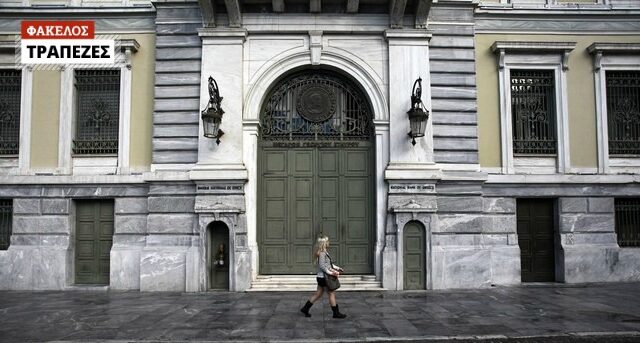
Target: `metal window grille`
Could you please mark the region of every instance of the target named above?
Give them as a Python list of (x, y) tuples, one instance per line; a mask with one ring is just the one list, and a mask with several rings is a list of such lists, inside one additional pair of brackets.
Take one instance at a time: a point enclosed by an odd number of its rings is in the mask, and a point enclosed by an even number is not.
[(12, 230), (12, 219), (13, 207), (12, 200), (1, 199), (0, 202), (0, 250), (7, 250), (10, 244), (10, 238)]
[(77, 98), (77, 114), (75, 139), (73, 141), (73, 154), (117, 154), (118, 149), (120, 87), (120, 70), (75, 70), (75, 83)]
[(628, 247), (632, 246), (636, 247), (640, 246), (640, 198), (615, 199), (615, 229), (619, 246), (624, 247)]
[(640, 154), (640, 71), (606, 71), (607, 112), (609, 143), (609, 154), (615, 155), (626, 154), (631, 154), (636, 155)]
[(513, 148), (514, 154), (543, 155), (556, 154), (557, 146), (555, 83), (554, 72), (550, 70), (511, 70), (510, 82), (511, 96), (511, 105), (513, 120)]
[[(361, 141), (369, 140), (373, 131), (371, 123), (371, 111), (364, 95), (352, 82), (331, 72), (314, 70), (301, 72), (285, 79), (271, 91), (262, 109), (262, 139), (269, 141), (313, 140), (322, 141), (342, 140)], [(313, 97), (306, 97), (310, 93), (314, 93)], [(321, 118), (313, 118), (314, 113)], [(315, 105), (312, 100), (318, 100)]]
[(21, 96), (21, 70), (0, 70), (0, 155), (13, 155), (18, 154), (19, 144), (20, 114)]

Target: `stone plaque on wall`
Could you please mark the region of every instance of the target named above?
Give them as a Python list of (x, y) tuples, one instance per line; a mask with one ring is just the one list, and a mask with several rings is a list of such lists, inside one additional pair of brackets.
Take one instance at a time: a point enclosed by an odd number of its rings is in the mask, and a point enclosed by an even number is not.
[(435, 184), (431, 183), (389, 183), (389, 194), (431, 194), (436, 192)]
[(196, 190), (197, 194), (244, 194), (244, 187), (243, 183), (219, 182), (208, 182), (204, 183), (197, 183)]

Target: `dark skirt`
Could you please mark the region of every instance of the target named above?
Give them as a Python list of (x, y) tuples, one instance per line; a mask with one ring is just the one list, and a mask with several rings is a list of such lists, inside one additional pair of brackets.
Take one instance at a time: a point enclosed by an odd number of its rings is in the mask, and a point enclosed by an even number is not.
[(327, 287), (326, 280), (325, 278), (318, 277), (316, 278), (318, 286), (323, 287)]

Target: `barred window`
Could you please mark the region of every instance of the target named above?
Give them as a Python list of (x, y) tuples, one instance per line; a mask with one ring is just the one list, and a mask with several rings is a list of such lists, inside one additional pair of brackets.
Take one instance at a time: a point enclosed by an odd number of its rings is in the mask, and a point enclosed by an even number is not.
[(631, 154), (636, 155), (640, 154), (640, 71), (606, 71), (606, 93), (609, 146), (609, 154), (614, 155), (626, 155)]
[(20, 114), (21, 98), (21, 70), (0, 70), (0, 155), (13, 155), (18, 154), (19, 146)]
[(120, 89), (120, 70), (75, 70), (75, 84), (77, 100), (77, 113), (75, 139), (73, 141), (73, 154), (118, 154), (118, 148)]
[(513, 120), (513, 154), (540, 155), (547, 155), (556, 154), (557, 148), (555, 81), (553, 70), (523, 70), (511, 69), (510, 74), (511, 105)]
[(0, 199), (0, 250), (7, 250), (10, 244), (10, 238), (12, 230), (12, 219), (13, 207), (12, 200)]
[(640, 246), (640, 198), (619, 198), (615, 200), (615, 229), (617, 236), (618, 243), (620, 247), (636, 247)]

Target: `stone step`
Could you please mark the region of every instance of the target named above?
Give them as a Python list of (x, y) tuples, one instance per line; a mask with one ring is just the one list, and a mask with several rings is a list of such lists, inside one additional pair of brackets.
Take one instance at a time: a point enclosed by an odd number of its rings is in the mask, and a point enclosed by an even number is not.
[[(258, 275), (248, 291), (312, 291), (316, 290), (317, 284), (315, 275)], [(341, 291), (373, 291), (384, 290), (380, 282), (375, 280), (375, 275), (344, 275), (340, 277)]]

